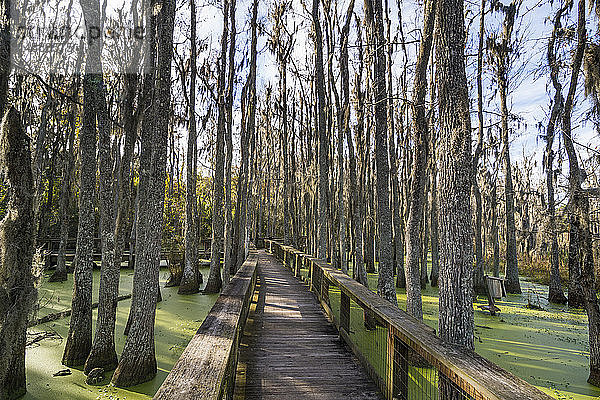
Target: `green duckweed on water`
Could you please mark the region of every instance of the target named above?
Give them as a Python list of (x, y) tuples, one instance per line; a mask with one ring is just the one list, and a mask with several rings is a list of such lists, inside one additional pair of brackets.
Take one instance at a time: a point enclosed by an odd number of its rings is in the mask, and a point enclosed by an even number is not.
[[(551, 304), (547, 301), (548, 287), (522, 279), (521, 283), (522, 295), (511, 295), (495, 303), (502, 310), (494, 317), (476, 307), (487, 304), (487, 297), (480, 296), (474, 304), (475, 326), (475, 349), (477, 353), (509, 371), (557, 399), (582, 400), (600, 399), (600, 389), (587, 383), (589, 371), (589, 349), (586, 311), (570, 309), (566, 306)], [(383, 370), (382, 360), (386, 354), (387, 334), (380, 328), (373, 331), (364, 330), (362, 308), (351, 301), (351, 337), (379, 373)], [(422, 291), (424, 322), (438, 331), (438, 289), (429, 285)], [(419, 368), (411, 369), (412, 384), (421, 385), (431, 375)], [(330, 302), (334, 316), (339, 314), (339, 291), (330, 286)], [(406, 310), (406, 290), (397, 288), (397, 297), (400, 308)], [(369, 286), (373, 291), (377, 286), (377, 274), (369, 274)], [(542, 308), (537, 310), (526, 307), (529, 302)], [(308, 271), (300, 271), (306, 276)]]
[[(547, 286), (522, 280), (523, 295), (510, 295), (497, 303), (501, 310), (495, 318), (476, 307), (487, 303), (487, 298), (479, 297), (475, 304), (475, 346), (478, 353), (558, 399), (589, 400), (600, 398), (600, 389), (587, 383), (589, 356), (586, 313), (581, 310), (571, 310), (565, 306), (552, 305), (547, 302)], [(85, 377), (81, 370), (71, 368), (71, 376), (53, 377), (54, 373), (66, 368), (60, 363), (68, 330), (69, 317), (37, 326), (29, 330), (30, 335), (43, 332), (53, 332), (59, 336), (40, 341), (27, 349), (26, 363), (28, 392), (23, 399), (63, 400), (104, 399), (149, 399), (157, 390), (216, 300), (217, 295), (177, 295), (177, 288), (163, 288), (169, 272), (161, 270), (161, 282), (163, 301), (157, 307), (155, 335), (158, 369), (157, 377), (153, 381), (126, 389), (118, 389), (109, 385), (110, 371), (102, 386), (85, 385)], [(366, 331), (362, 324), (362, 309), (353, 303), (351, 320), (353, 337), (361, 349), (372, 349), (366, 355), (378, 371), (383, 367), (378, 364), (379, 354), (385, 354), (386, 336), (381, 330)], [(71, 308), (72, 274), (65, 283), (44, 283), (40, 289), (38, 317)], [(422, 292), (425, 323), (437, 330), (438, 306), (438, 290), (429, 286)], [(129, 310), (130, 300), (119, 301), (117, 316), (116, 341), (118, 355), (122, 350), (125, 339), (123, 332)], [(124, 269), (121, 274), (120, 294), (131, 293), (133, 270)], [(415, 368), (410, 371), (416, 385), (423, 385), (430, 376), (425, 369)], [(339, 312), (339, 292), (331, 287), (330, 300), (334, 314)], [(405, 290), (397, 289), (399, 307), (405, 308), (406, 297)], [(99, 271), (94, 271), (94, 302), (98, 297)], [(376, 288), (377, 275), (369, 274), (370, 288)], [(542, 310), (526, 309), (528, 302), (541, 306)], [(202, 270), (205, 277), (208, 271)]]
[[(66, 368), (61, 363), (62, 355), (68, 330), (69, 318), (65, 318), (39, 325), (29, 329), (29, 339), (40, 333), (49, 332), (55, 335), (27, 347), (26, 356), (27, 393), (23, 398), (27, 400), (72, 400), (97, 399), (126, 400), (149, 399), (156, 392), (202, 322), (218, 296), (197, 294), (193, 295), (177, 295), (178, 287), (168, 288), (163, 287), (169, 272), (162, 268), (160, 276), (163, 301), (158, 304), (156, 313), (155, 334), (156, 355), (158, 367), (157, 376), (152, 381), (126, 389), (119, 389), (109, 385), (112, 371), (105, 373), (106, 378), (100, 386), (90, 386), (85, 383), (85, 377), (81, 369), (70, 368), (72, 375), (53, 377), (53, 374)], [(39, 300), (40, 308), (36, 316), (40, 317), (59, 311), (70, 309), (73, 286), (72, 273), (68, 281), (52, 283), (44, 281), (39, 291)], [(116, 332), (115, 336), (118, 355), (122, 351), (126, 338), (123, 334), (130, 307), (130, 300), (125, 300), (118, 303)], [(121, 271), (120, 294), (131, 293), (133, 273), (129, 268)], [(94, 271), (94, 283), (93, 302), (97, 301), (100, 271)], [(93, 313), (94, 329), (97, 313), (94, 309)], [(208, 270), (202, 270), (203, 276), (208, 277)]]

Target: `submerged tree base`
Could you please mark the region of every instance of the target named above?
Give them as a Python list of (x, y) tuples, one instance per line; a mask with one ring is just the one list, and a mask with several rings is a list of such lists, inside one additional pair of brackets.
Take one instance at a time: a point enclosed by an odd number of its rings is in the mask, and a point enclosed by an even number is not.
[(222, 287), (222, 281), (219, 275), (217, 278), (212, 277), (212, 279), (211, 279), (210, 275), (206, 286), (202, 292), (204, 294), (214, 294), (219, 293)]
[(588, 378), (587, 382), (597, 387), (600, 387), (600, 369), (592, 369), (590, 372), (589, 378)]
[(199, 293), (200, 289), (200, 285), (202, 282), (202, 276), (198, 271), (193, 278), (184, 280), (182, 281), (180, 277), (180, 280), (178, 294), (194, 294)]
[(101, 368), (107, 371), (114, 370), (118, 364), (118, 360), (116, 352), (113, 345), (112, 349), (108, 348), (110, 346), (106, 346), (106, 348), (96, 350), (92, 349), (89, 356), (86, 361), (84, 367), (84, 374), (87, 375), (95, 368)]
[(519, 281), (518, 280), (515, 282), (510, 280), (510, 279), (506, 279), (508, 280), (505, 280), (505, 288), (507, 293), (512, 294), (521, 294), (522, 292)]
[(67, 274), (66, 270), (64, 271), (59, 271), (57, 268), (54, 273), (49, 277), (48, 281), (51, 282), (62, 282), (67, 281)]
[(70, 341), (68, 340), (64, 350), (64, 354), (62, 360), (62, 364), (68, 367), (72, 367), (81, 366), (85, 364), (91, 349), (91, 340), (85, 340), (80, 342), (76, 342), (75, 340)]
[(142, 352), (129, 359), (123, 358), (117, 367), (112, 378), (113, 385), (117, 387), (128, 387), (147, 382), (151, 380), (156, 376), (157, 370), (157, 364), (154, 355), (144, 354)]
[(549, 302), (557, 304), (565, 304), (567, 303), (567, 299), (563, 292), (559, 290), (555, 291), (551, 290), (549, 292), (548, 298)]
[(19, 387), (15, 387), (10, 385), (7, 386), (9, 386), (6, 391), (2, 390), (0, 390), (0, 398), (8, 400), (12, 400), (17, 399), (25, 395), (26, 393), (26, 389), (24, 385)]

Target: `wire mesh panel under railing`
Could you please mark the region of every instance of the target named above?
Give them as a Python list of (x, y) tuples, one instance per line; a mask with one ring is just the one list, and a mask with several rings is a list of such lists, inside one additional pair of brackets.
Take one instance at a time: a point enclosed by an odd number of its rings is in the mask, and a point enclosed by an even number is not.
[(309, 287), (316, 295), (325, 311), (338, 329), (341, 338), (346, 342), (386, 399), (463, 400), (467, 399), (478, 400), (543, 400), (551, 398), (526, 382), (471, 351), (445, 342), (435, 334), (434, 330), (377, 295), (347, 275), (333, 268), (325, 262), (274, 241), (266, 241), (273, 254), (287, 263), (294, 257), (291, 268), (295, 275), (309, 283)]

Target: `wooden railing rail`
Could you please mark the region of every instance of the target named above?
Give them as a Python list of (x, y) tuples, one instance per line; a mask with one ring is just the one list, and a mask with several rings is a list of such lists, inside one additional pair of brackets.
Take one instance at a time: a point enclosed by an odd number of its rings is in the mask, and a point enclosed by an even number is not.
[(258, 255), (256, 250), (251, 249), (246, 260), (216, 301), (213, 307), (171, 371), (155, 395), (154, 400), (191, 400), (198, 399), (209, 400), (232, 399), (236, 373), (239, 345), (255, 288), (256, 284)]
[[(403, 399), (420, 398), (429, 399), (548, 400), (552, 398), (533, 386), (470, 350), (457, 347), (444, 341), (436, 335), (434, 330), (382, 298), (350, 277), (321, 260), (274, 241), (265, 239), (265, 247), (291, 269), (295, 275), (307, 281), (310, 290), (315, 293), (323, 308), (338, 329), (341, 337), (349, 346), (387, 399)], [(367, 328), (367, 319), (374, 319), (374, 326)]]

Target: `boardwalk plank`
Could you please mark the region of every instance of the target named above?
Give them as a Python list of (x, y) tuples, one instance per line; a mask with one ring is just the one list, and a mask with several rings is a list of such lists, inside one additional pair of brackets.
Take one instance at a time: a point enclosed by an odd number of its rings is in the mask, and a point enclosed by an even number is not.
[(259, 252), (257, 302), (252, 308), (241, 343), (236, 384), (236, 399), (313, 399), (317, 400), (344, 399), (370, 400), (383, 399), (378, 390), (338, 335), (337, 331), (326, 318), (314, 295), (277, 260), (267, 253)]

